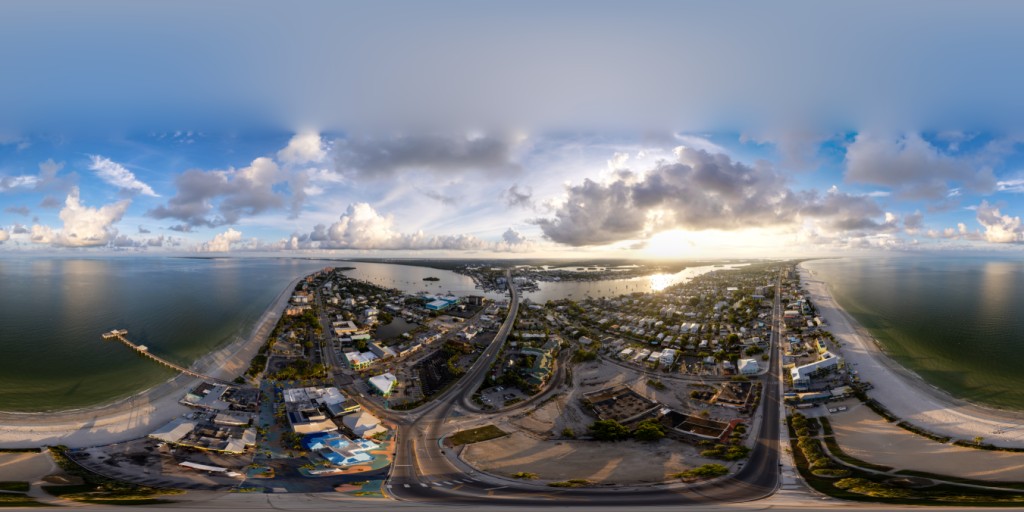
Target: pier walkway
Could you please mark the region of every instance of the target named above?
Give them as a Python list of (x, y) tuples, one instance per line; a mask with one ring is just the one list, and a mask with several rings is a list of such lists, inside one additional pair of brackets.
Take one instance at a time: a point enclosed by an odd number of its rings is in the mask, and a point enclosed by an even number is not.
[(101, 334), (104, 340), (116, 339), (134, 350), (138, 353), (172, 369), (190, 376), (214, 382), (225, 383), (225, 381), (205, 375), (199, 373), (166, 360), (150, 352), (147, 346), (136, 344), (127, 339), (127, 330), (123, 329), (116, 329), (109, 332)]

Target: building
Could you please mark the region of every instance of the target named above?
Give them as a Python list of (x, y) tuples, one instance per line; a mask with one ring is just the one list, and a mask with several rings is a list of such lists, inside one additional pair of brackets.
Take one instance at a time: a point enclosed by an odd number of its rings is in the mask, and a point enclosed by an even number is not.
[(363, 438), (370, 438), (379, 433), (388, 431), (382, 424), (377, 417), (365, 411), (362, 411), (357, 414), (346, 415), (343, 419), (343, 423), (355, 436)]
[(826, 352), (822, 354), (822, 359), (806, 365), (795, 367), (790, 370), (794, 387), (805, 387), (810, 385), (812, 375), (820, 374), (840, 366), (842, 359), (830, 352)]
[(661, 353), (659, 360), (661, 366), (667, 367), (671, 366), (674, 362), (677, 354), (677, 351), (673, 349), (664, 349)]
[(343, 354), (350, 368), (357, 370), (365, 369), (371, 366), (379, 358), (374, 352), (359, 352), (353, 351), (351, 352), (344, 352)]
[(359, 329), (354, 322), (350, 321), (340, 321), (332, 323), (332, 326), (336, 335), (340, 337), (349, 334), (355, 333), (359, 331)]
[(738, 367), (740, 375), (750, 375), (757, 374), (760, 370), (758, 362), (754, 359), (740, 359), (738, 362)]
[(371, 377), (368, 381), (372, 390), (385, 397), (389, 396), (393, 390), (397, 382), (396, 377), (390, 373), (384, 373), (384, 374)]
[(316, 453), (335, 466), (348, 466), (369, 462), (374, 459), (368, 452), (376, 449), (380, 446), (367, 439), (352, 440), (336, 432), (320, 432), (307, 435), (302, 439), (302, 444), (308, 451)]
[(394, 350), (388, 347), (384, 347), (379, 344), (379, 342), (374, 342), (369, 344), (368, 345), (369, 351), (381, 359), (385, 359), (387, 358), (397, 356)]

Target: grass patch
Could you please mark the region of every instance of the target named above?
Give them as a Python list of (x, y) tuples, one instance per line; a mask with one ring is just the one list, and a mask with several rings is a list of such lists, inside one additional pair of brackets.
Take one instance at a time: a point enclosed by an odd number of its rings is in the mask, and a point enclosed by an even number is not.
[(728, 474), (729, 470), (725, 466), (718, 464), (707, 464), (682, 472), (669, 475), (673, 478), (679, 478), (686, 481), (693, 481), (701, 479), (707, 479), (722, 476)]
[(852, 465), (883, 472), (892, 471), (892, 467), (867, 462), (852, 456), (844, 452), (834, 437), (830, 436), (824, 438), (825, 443), (832, 455), (846, 463)]
[(27, 492), (30, 490), (30, 486), (29, 482), (19, 481), (0, 481), (0, 490), (5, 491), (23, 492)]
[(937, 506), (960, 505), (995, 506), (1019, 506), (1024, 503), (1024, 494), (1012, 491), (1007, 492), (978, 490), (950, 485), (938, 485), (921, 489), (907, 488), (889, 484), (892, 475), (878, 475), (858, 470), (850, 470), (850, 476), (838, 481), (834, 478), (817, 476), (813, 474), (797, 442), (793, 440), (790, 445), (801, 476), (808, 485), (817, 491), (834, 498), (852, 501), (870, 502), (900, 505), (930, 505)]
[(1014, 452), (1024, 452), (1024, 448), (1001, 447), (986, 443), (976, 443), (972, 441), (958, 440), (952, 443), (957, 446), (983, 450)]
[(920, 471), (910, 470), (900, 470), (895, 473), (899, 475), (913, 476), (964, 484), (1006, 488), (1013, 489), (1024, 490), (1024, 482), (1003, 482), (979, 480), (943, 475)]
[(20, 508), (23, 507), (43, 507), (48, 505), (37, 501), (33, 498), (20, 494), (0, 494), (0, 508), (4, 508), (8, 507), (12, 508), (16, 507)]
[(828, 418), (822, 417), (818, 419), (820, 424), (823, 432), (825, 436), (830, 436), (835, 435)]
[(514, 478), (521, 479), (533, 480), (538, 478), (538, 475), (536, 473), (526, 472), (517, 472), (512, 475)]
[(949, 442), (951, 438), (947, 436), (942, 436), (931, 432), (910, 423), (903, 421), (901, 421), (896, 424), (906, 430), (913, 433), (927, 438), (934, 441), (945, 444)]
[(592, 484), (590, 481), (585, 479), (571, 479), (566, 481), (549, 483), (548, 486), (552, 487), (561, 488), (577, 488), (586, 487)]
[(453, 446), (471, 444), (498, 438), (509, 435), (494, 425), (488, 425), (486, 426), (457, 432), (448, 438)]

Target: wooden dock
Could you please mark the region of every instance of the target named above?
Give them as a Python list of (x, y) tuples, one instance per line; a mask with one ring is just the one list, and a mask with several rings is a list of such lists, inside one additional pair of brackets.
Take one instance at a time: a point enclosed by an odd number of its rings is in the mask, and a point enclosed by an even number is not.
[(123, 329), (117, 329), (102, 334), (102, 339), (107, 340), (116, 339), (131, 348), (139, 354), (167, 367), (190, 376), (215, 382), (224, 383), (225, 381), (201, 374), (171, 362), (156, 355), (149, 351), (148, 346), (136, 344), (127, 339), (127, 330)]

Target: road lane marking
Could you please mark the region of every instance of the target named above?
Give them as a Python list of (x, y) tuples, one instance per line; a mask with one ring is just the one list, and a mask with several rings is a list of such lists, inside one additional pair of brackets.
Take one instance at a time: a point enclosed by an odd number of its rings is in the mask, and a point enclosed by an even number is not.
[(443, 481), (443, 484), (448, 485), (453, 485), (452, 482), (447, 481)]
[(411, 487), (410, 484), (406, 483), (407, 484), (403, 484), (405, 488), (409, 488)]
[(498, 486), (500, 487), (487, 488), (486, 491), (490, 491), (502, 489), (509, 487), (507, 486)]
[(430, 487), (428, 485), (424, 483), (420, 483), (420, 484), (422, 487), (426, 488)]
[(432, 482), (433, 485), (438, 486), (442, 486), (444, 485), (438, 482)]

